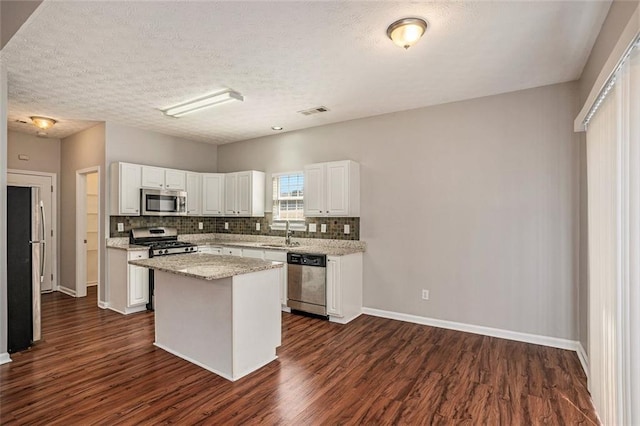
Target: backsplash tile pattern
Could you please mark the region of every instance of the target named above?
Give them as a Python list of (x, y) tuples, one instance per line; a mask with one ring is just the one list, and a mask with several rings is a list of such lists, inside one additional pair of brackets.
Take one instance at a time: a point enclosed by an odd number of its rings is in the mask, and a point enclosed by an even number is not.
[[(307, 230), (310, 223), (315, 223), (317, 226), (317, 232), (313, 233), (300, 231), (293, 231), (292, 236), (300, 238), (338, 239), (343, 240), (359, 240), (360, 217), (325, 217), (323, 218), (306, 218)], [(280, 230), (271, 230), (269, 226), (272, 220), (272, 213), (265, 213), (265, 217), (255, 217), (251, 218), (225, 217), (217, 219), (215, 232), (221, 234), (225, 233), (236, 234), (274, 236), (284, 236), (286, 231)], [(344, 224), (350, 225), (350, 234), (344, 234)], [(320, 232), (321, 224), (327, 224), (327, 233)], [(260, 231), (256, 231), (256, 223), (260, 223)], [(229, 223), (229, 229), (224, 229), (224, 223)]]
[[(128, 237), (130, 229), (134, 228), (160, 226), (176, 227), (179, 234), (198, 234), (202, 233), (237, 234), (271, 236), (284, 236), (285, 232), (281, 230), (271, 230), (269, 226), (272, 220), (272, 213), (265, 213), (265, 217), (240, 218), (236, 217), (182, 217), (168, 216), (164, 217), (148, 216), (110, 216), (110, 237)], [(314, 233), (299, 231), (293, 231), (292, 236), (298, 238), (334, 239), (347, 240), (359, 240), (360, 217), (325, 217), (323, 218), (306, 218), (307, 230), (310, 223), (315, 223), (318, 231)], [(124, 223), (125, 232), (117, 232), (117, 223)], [(327, 224), (327, 233), (320, 233), (321, 224)], [(350, 225), (350, 234), (344, 234), (344, 224)], [(198, 229), (198, 222), (203, 222), (203, 230)], [(260, 231), (256, 231), (256, 223), (260, 223)], [(229, 224), (229, 230), (224, 229), (225, 222)]]
[[(178, 229), (178, 234), (214, 233), (216, 228), (216, 218), (212, 217), (187, 217), (165, 216), (161, 217), (157, 216), (110, 216), (110, 237), (128, 237), (131, 229), (135, 228), (152, 227), (156, 226), (175, 227)], [(117, 232), (117, 223), (124, 223), (124, 232)], [(199, 221), (203, 223), (203, 229), (199, 231), (198, 226)]]

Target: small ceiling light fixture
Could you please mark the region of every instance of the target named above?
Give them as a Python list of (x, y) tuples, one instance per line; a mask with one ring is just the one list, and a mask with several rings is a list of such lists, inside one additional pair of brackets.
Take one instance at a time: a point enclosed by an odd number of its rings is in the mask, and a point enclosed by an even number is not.
[(38, 116), (31, 116), (30, 118), (35, 126), (43, 130), (46, 130), (50, 128), (55, 124), (57, 123), (57, 121), (51, 118), (44, 117)]
[(275, 131), (279, 131), (283, 130), (283, 127), (279, 126), (272, 126), (271, 129)]
[(161, 111), (166, 115), (177, 118), (192, 113), (226, 102), (234, 100), (241, 101), (245, 100), (240, 93), (230, 90), (224, 90), (226, 91), (219, 92), (176, 105)]
[(398, 46), (407, 49), (415, 44), (422, 36), (426, 30), (427, 24), (425, 20), (413, 17), (409, 17), (398, 20), (391, 24), (387, 29), (387, 36)]

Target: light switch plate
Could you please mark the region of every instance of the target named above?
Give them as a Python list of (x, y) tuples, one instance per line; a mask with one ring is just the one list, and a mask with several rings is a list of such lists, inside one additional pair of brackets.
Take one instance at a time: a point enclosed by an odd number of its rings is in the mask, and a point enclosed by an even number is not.
[(350, 226), (349, 224), (345, 224), (344, 227), (344, 234), (349, 234), (350, 232)]
[(260, 231), (261, 227), (259, 222), (257, 222), (255, 228), (256, 226), (256, 230), (259, 231)]
[(117, 231), (120, 232), (124, 232), (124, 223), (117, 223)]
[(227, 230), (229, 229), (229, 224), (230, 223), (226, 222), (224, 224), (224, 229)]
[(198, 228), (199, 230), (203, 230), (203, 222), (198, 222)]
[(317, 232), (317, 225), (315, 223), (311, 223), (310, 222), (308, 231), (311, 233), (313, 233)]
[(321, 224), (321, 231), (319, 232), (324, 233), (326, 233), (327, 229), (327, 225), (325, 224)]

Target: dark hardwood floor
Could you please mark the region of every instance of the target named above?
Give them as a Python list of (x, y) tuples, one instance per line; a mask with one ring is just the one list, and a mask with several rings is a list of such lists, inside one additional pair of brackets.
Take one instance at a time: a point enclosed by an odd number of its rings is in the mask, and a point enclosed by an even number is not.
[(30, 350), (12, 356), (13, 362), (0, 366), (0, 424), (82, 424), (289, 424), (302, 425), (325, 424), (480, 424), (485, 425), (598, 424), (579, 362), (573, 352), (378, 318), (364, 315), (346, 326), (283, 313), (283, 346), (278, 350), (279, 359), (239, 381), (232, 383), (153, 346), (153, 314), (145, 313), (124, 316), (95, 306), (95, 289), (91, 289), (88, 298), (76, 299), (57, 293), (43, 296), (43, 340)]

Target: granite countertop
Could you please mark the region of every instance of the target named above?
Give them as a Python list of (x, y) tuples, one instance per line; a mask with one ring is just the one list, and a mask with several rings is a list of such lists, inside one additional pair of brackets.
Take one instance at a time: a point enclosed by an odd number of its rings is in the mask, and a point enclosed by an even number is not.
[(192, 253), (188, 254), (180, 254), (168, 256), (161, 256), (148, 259), (132, 260), (128, 263), (130, 264), (185, 276), (197, 278), (205, 280), (213, 280), (282, 267), (283, 263), (279, 262), (265, 261), (259, 259), (198, 253)]
[[(210, 245), (228, 247), (251, 248), (267, 250), (275, 250), (287, 252), (322, 254), (330, 256), (342, 256), (365, 251), (366, 244), (360, 241), (299, 238), (292, 238), (293, 242), (300, 245), (284, 246), (284, 238), (263, 236), (258, 236), (231, 234), (187, 234), (178, 236), (180, 241), (187, 241), (200, 246)], [(106, 247), (127, 250), (149, 250), (145, 246), (129, 245), (128, 238), (108, 238)]]
[(295, 245), (289, 246), (284, 245), (284, 238), (272, 237), (266, 237), (246, 236), (242, 239), (236, 239), (238, 235), (224, 235), (216, 234), (216, 236), (208, 236), (196, 234), (179, 236), (180, 240), (187, 241), (199, 245), (211, 245), (228, 247), (251, 248), (267, 250), (277, 250), (287, 252), (320, 254), (324, 254), (330, 256), (341, 256), (365, 251), (366, 244), (361, 241), (298, 238), (291, 238)]
[(129, 244), (129, 238), (108, 238), (106, 243), (107, 248), (112, 248), (130, 251), (149, 251), (149, 247), (138, 245)]

